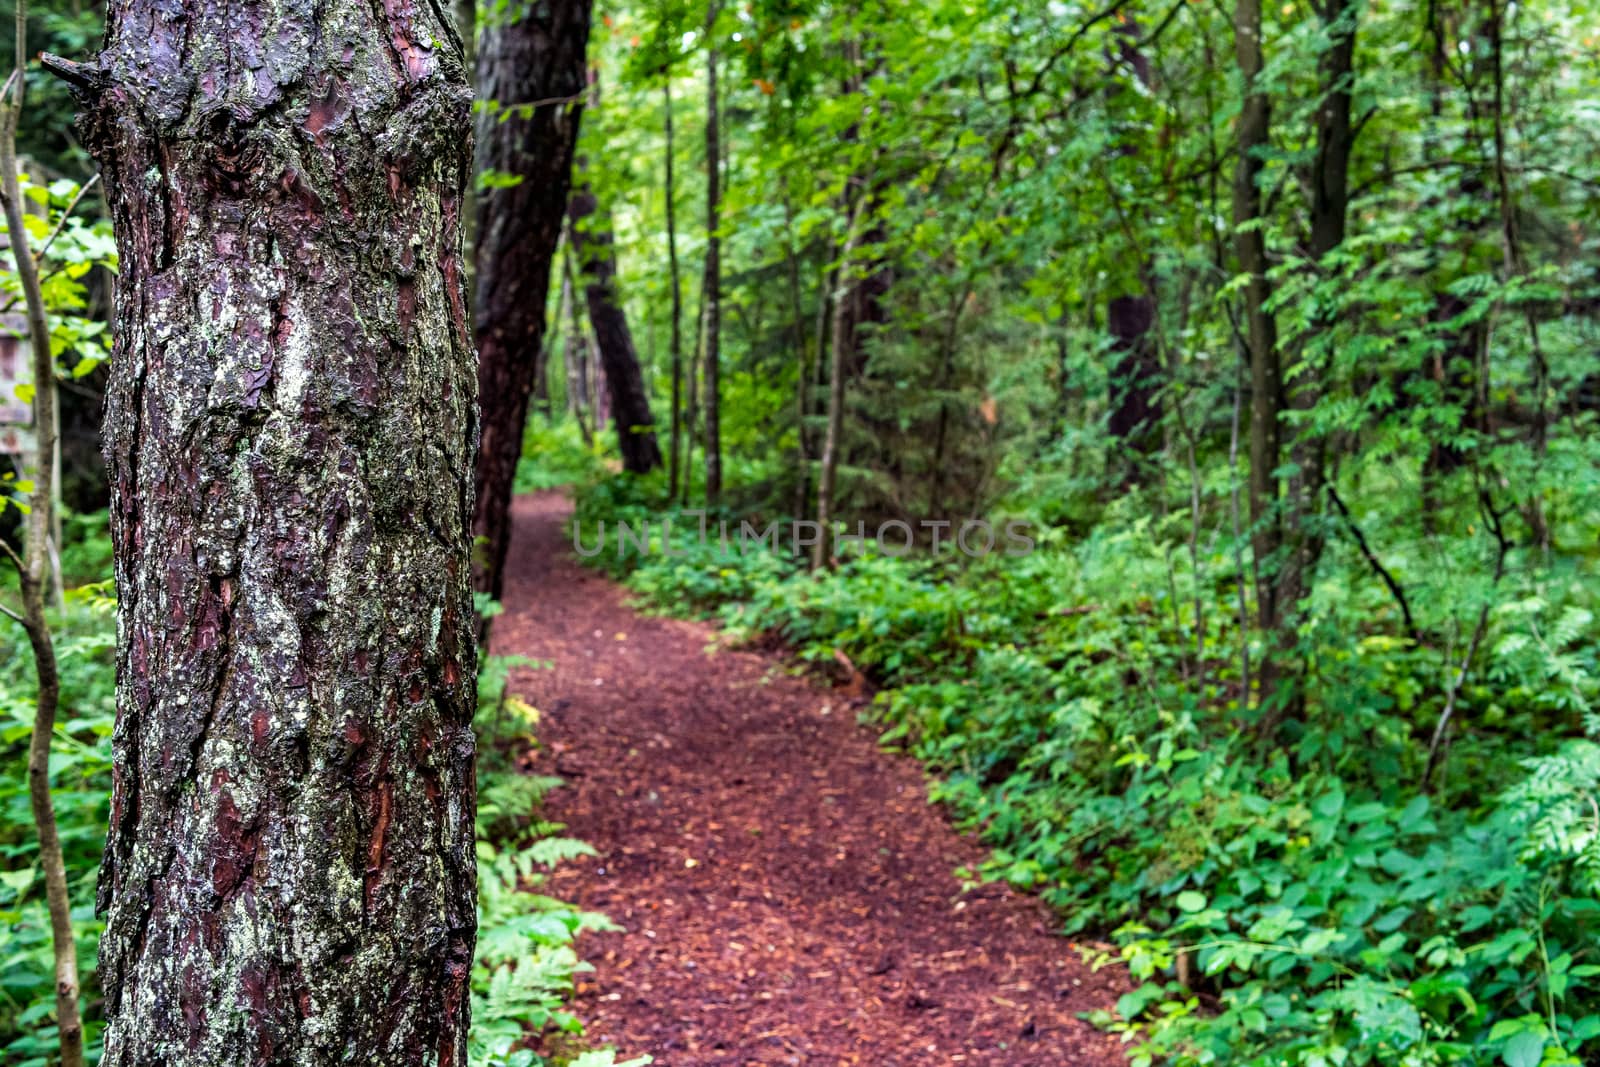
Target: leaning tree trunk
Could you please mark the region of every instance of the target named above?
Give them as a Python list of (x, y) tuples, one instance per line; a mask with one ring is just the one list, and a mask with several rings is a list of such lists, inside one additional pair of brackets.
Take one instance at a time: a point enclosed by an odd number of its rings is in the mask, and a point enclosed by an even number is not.
[[(662, 465), (662, 457), (655, 434), (648, 393), (627, 320), (616, 290), (616, 264), (613, 233), (600, 215), (596, 197), (586, 185), (572, 195), (569, 206), (571, 244), (581, 265), (587, 308), (618, 437), (624, 470), (641, 475)], [(602, 224), (595, 229), (585, 230), (591, 219)]]
[(46, 61), (80, 89), (84, 133), (107, 175), (120, 259), (114, 353), (105, 419), (118, 606), (117, 701), (110, 822), (100, 880), (106, 1067), (464, 1063), (475, 919), (473, 752), (475, 666), (469, 574), (476, 388), (462, 281), (459, 209), (469, 166), (469, 97), (457, 34), (438, 7), (335, 0), (111, 1), (105, 50), (91, 66)]
[(480, 97), (489, 103), (479, 118), (478, 168), (497, 177), (480, 196), (477, 219), (475, 322), (482, 409), (474, 532), (486, 540), (473, 577), (477, 588), (499, 599), (510, 536), (510, 503), (529, 402), (541, 353), (551, 268), (565, 216), (572, 161), (586, 83), (585, 54), (591, 14), (591, 0), (552, 0), (520, 7), (521, 18), (489, 27), (478, 55), (477, 76)]

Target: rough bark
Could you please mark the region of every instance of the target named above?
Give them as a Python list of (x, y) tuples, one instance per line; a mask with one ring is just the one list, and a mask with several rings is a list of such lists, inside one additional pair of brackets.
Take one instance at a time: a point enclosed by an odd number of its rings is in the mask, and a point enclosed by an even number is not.
[(616, 427), (624, 469), (635, 474), (645, 474), (663, 464), (643, 375), (628, 323), (616, 289), (616, 263), (613, 234), (600, 215), (595, 194), (586, 186), (573, 193), (569, 205), (571, 243), (581, 265), (587, 309), (608, 396), (610, 412)]
[(720, 217), (721, 201), (720, 178), (721, 156), (718, 101), (718, 55), (715, 36), (715, 27), (721, 4), (713, 1), (708, 10), (705, 30), (707, 41), (707, 113), (705, 130), (707, 166), (707, 248), (704, 269), (704, 412), (706, 483), (706, 502), (715, 505), (721, 490), (720, 394), (720, 326), (721, 306)]
[(105, 422), (119, 619), (113, 797), (100, 885), (107, 1067), (465, 1063), (475, 912), (473, 809), (475, 655), (469, 575), (476, 389), (462, 280), (459, 207), (469, 171), (469, 94), (456, 31), (440, 8), (337, 0), (211, 3), (113, 0), (105, 50), (90, 69), (51, 63), (81, 85), (88, 111), (82, 128), (107, 176), (120, 259), (112, 372)]
[(475, 587), (499, 599), (510, 532), (510, 501), (527, 412), (541, 352), (551, 268), (566, 212), (572, 162), (586, 84), (585, 54), (591, 14), (591, 0), (555, 0), (518, 8), (519, 18), (487, 27), (477, 59), (479, 97), (496, 105), (484, 109), (478, 124), (478, 169), (516, 176), (518, 183), (487, 189), (479, 197), (477, 219), (475, 329), (479, 358), (482, 434), (478, 455), (475, 533), (485, 540), (474, 573)]

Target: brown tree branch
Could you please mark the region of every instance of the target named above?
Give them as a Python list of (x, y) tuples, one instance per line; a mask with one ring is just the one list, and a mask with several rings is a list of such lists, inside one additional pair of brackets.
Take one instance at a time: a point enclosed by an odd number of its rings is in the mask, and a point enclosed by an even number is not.
[(39, 860), (44, 875), (52, 938), (59, 1050), (62, 1067), (84, 1067), (77, 961), (64, 859), (50, 789), (50, 751), (60, 699), (60, 680), (51, 631), (45, 612), (45, 585), (48, 567), (57, 425), (54, 365), (47, 317), (35, 257), (30, 251), (24, 220), (15, 139), (25, 91), (27, 2), (17, 0), (15, 25), (16, 67), (0, 95), (0, 204), (3, 208), (15, 267), (26, 307), (34, 385), (32, 412), (36, 428), (37, 458), (20, 578), (23, 601), (22, 623), (29, 637), (38, 685), (28, 760), (28, 790), (39, 843)]
[(1401, 610), (1406, 630), (1413, 644), (1422, 645), (1422, 638), (1416, 623), (1404, 589), (1380, 560), (1370, 546), (1363, 532), (1354, 520), (1349, 510), (1333, 485), (1328, 484), (1329, 496), (1350, 532), (1354, 541), (1369, 565), (1385, 584)]

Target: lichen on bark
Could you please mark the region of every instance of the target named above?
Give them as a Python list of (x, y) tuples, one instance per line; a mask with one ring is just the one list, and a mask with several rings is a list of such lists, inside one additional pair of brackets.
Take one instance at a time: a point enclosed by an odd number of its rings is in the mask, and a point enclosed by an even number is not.
[(470, 101), (458, 38), (438, 4), (389, 0), (111, 0), (105, 49), (88, 65), (49, 64), (78, 83), (82, 131), (107, 176), (120, 256), (116, 336), (105, 422), (119, 606), (114, 792), (100, 888), (107, 1066), (463, 1064), (475, 922), (472, 773), (476, 659), (469, 580), (477, 389), (463, 291), (459, 207), (470, 164)]

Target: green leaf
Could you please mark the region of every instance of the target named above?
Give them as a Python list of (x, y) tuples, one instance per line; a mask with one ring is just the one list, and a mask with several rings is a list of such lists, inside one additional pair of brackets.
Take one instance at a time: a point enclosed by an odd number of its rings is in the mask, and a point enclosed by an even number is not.
[(1502, 1051), (1502, 1058), (1507, 1067), (1538, 1067), (1542, 1059), (1545, 1045), (1545, 1036), (1541, 1031), (1525, 1030), (1512, 1037)]

